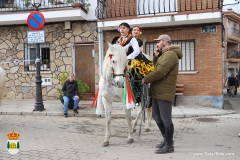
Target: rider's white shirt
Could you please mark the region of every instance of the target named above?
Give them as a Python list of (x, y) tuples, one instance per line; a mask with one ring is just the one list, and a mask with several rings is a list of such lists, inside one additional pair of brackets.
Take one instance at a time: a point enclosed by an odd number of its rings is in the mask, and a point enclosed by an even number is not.
[[(127, 58), (128, 59), (133, 59), (137, 56), (139, 55), (140, 51), (139, 45), (137, 40), (135, 40), (137, 39), (133, 37), (129, 43), (129, 46), (132, 46), (133, 50), (133, 52), (128, 55)], [(121, 36), (124, 38), (126, 37)]]
[(133, 52), (127, 56), (127, 59), (133, 59), (137, 56), (139, 55), (140, 51), (139, 45), (136, 39), (136, 38), (133, 37), (129, 43), (129, 45), (133, 47)]

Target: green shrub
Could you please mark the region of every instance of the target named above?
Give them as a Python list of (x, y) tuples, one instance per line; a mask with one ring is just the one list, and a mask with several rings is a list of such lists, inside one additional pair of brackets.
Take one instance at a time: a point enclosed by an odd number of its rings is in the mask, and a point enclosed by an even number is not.
[[(60, 84), (60, 86), (58, 89), (57, 87), (58, 97), (60, 100), (63, 96), (62, 88), (65, 82), (66, 81), (68, 80), (70, 73), (70, 71), (66, 72), (61, 72), (58, 77), (55, 76), (54, 78), (58, 80), (59, 80)], [(75, 78), (76, 83), (77, 81), (78, 87), (78, 91), (80, 95), (80, 99), (81, 98), (85, 99), (85, 96), (84, 98), (83, 93), (85, 93), (89, 90), (89, 86), (81, 80), (79, 78)]]

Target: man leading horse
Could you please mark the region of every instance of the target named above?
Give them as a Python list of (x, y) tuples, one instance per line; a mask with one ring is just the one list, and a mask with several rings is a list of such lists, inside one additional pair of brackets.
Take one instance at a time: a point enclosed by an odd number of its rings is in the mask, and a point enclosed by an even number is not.
[(182, 57), (182, 52), (178, 46), (171, 45), (171, 38), (167, 35), (164, 34), (159, 36), (155, 41), (157, 41), (157, 49), (155, 53), (154, 61), (155, 65), (154, 71), (142, 79), (142, 84), (147, 83), (151, 83), (150, 90), (150, 95), (152, 99), (152, 117), (156, 122), (159, 129), (164, 139), (160, 144), (156, 145), (156, 148), (160, 148), (154, 152), (160, 154), (172, 152), (174, 151), (173, 141), (174, 127), (172, 120), (172, 103), (174, 99), (176, 87), (177, 77), (178, 73), (179, 61)]

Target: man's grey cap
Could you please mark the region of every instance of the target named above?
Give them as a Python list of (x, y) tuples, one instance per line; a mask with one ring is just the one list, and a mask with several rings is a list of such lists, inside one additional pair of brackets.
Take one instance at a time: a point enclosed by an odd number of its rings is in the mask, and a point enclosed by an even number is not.
[(165, 40), (171, 42), (171, 39), (168, 35), (164, 34), (162, 35), (161, 35), (156, 39), (154, 39), (154, 41)]

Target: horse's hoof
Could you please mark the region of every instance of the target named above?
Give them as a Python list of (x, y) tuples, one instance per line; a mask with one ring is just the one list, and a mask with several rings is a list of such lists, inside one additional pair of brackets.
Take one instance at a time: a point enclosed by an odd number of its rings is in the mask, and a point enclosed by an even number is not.
[(127, 144), (129, 144), (133, 143), (134, 139), (128, 139), (127, 142)]
[(133, 133), (137, 132), (136, 131), (136, 129), (133, 129)]
[(145, 132), (149, 132), (150, 130), (151, 129), (147, 128), (146, 127)]
[(104, 142), (102, 146), (103, 147), (107, 147), (109, 144), (109, 142)]

